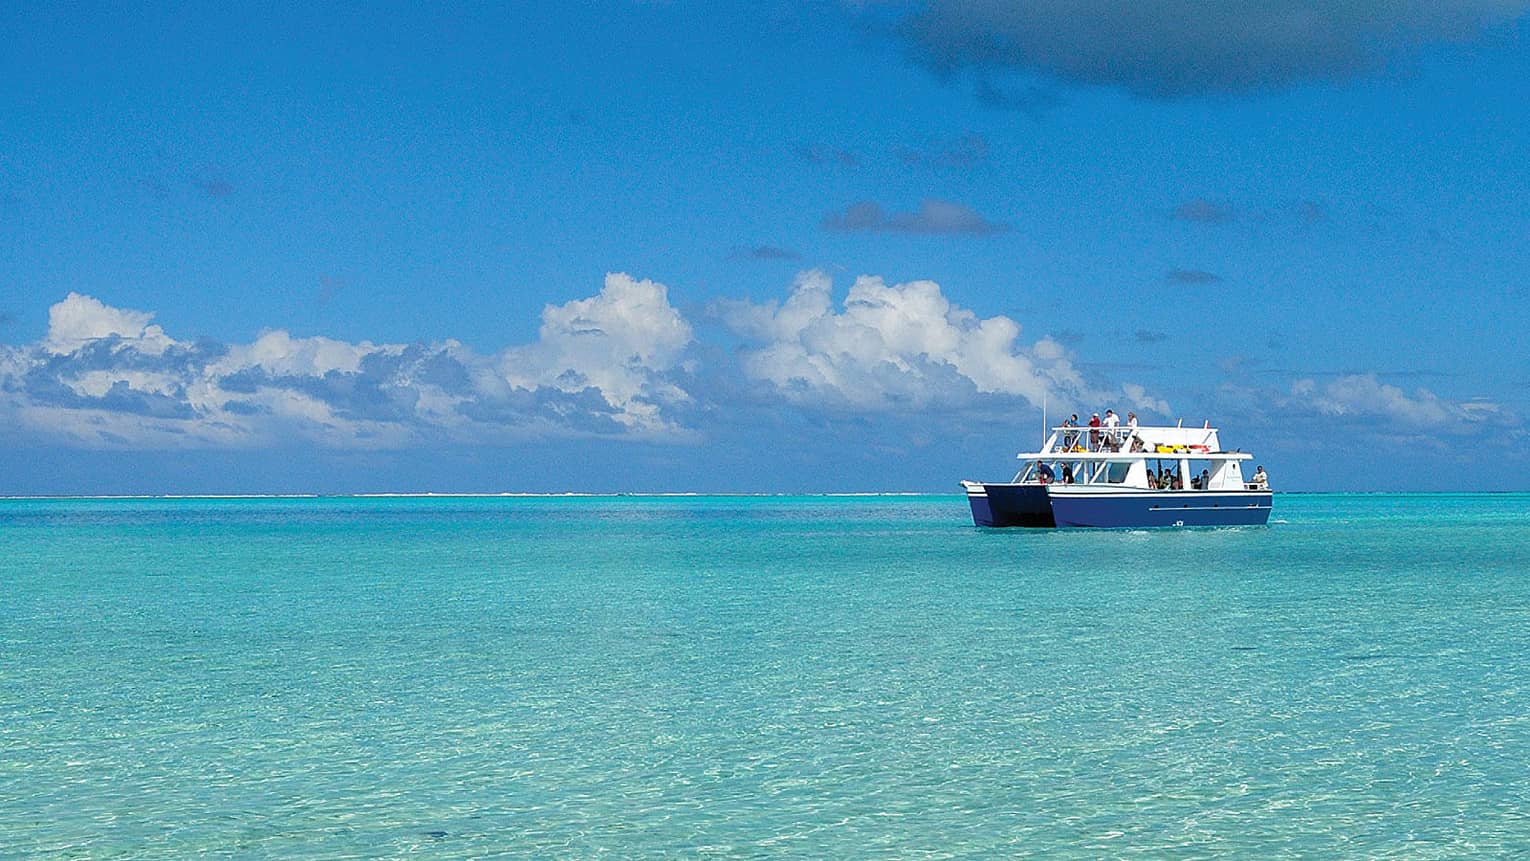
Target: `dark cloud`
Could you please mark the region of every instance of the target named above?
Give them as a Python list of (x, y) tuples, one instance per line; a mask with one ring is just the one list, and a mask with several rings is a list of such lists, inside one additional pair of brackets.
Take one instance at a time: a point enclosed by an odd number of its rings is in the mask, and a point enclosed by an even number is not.
[(217, 381), (220, 388), (231, 393), (251, 395), (263, 388), (283, 389), (303, 393), (326, 404), (342, 419), (405, 423), (416, 418), (421, 386), (431, 386), (451, 395), (467, 396), (472, 394), (471, 372), (462, 362), (445, 350), (412, 344), (400, 353), (377, 351), (362, 357), (358, 372), (330, 371), (323, 374), (273, 374), (261, 366), (247, 367), (221, 377)]
[(1332, 3), (1291, 0), (1246, 3), (1167, 0), (1147, 4), (1130, 0), (929, 0), (898, 26), (919, 61), (945, 76), (962, 70), (1031, 72), (1058, 79), (1119, 88), (1153, 99), (1277, 90), (1307, 82), (1345, 79), (1382, 68), (1394, 56), (1425, 43), (1471, 39), (1486, 27), (1517, 19), (1526, 12), (1526, 0), (1453, 0), (1449, 2), (1396, 2), (1392, 0), (1349, 0)]
[(102, 396), (92, 396), (79, 393), (42, 366), (32, 369), (21, 378), (19, 389), (33, 404), (69, 409), (93, 409), (153, 418), (190, 419), (197, 413), (184, 396), (184, 389), (178, 387), (170, 393), (134, 389), (126, 380), (116, 380)]
[(319, 275), (319, 281), (318, 304), (326, 304), (346, 288), (349, 284), (348, 280), (343, 278), (329, 275)]
[(1412, 380), (1445, 379), (1459, 378), (1463, 376), (1459, 373), (1425, 369), (1412, 369), (1372, 370), (1359, 367), (1328, 368), (1270, 367), (1258, 372), (1270, 376), (1321, 378), (1333, 378), (1373, 375), (1379, 379), (1403, 381)]
[(1007, 231), (1009, 226), (991, 221), (964, 204), (932, 199), (928, 199), (922, 202), (917, 212), (885, 212), (877, 203), (868, 201), (855, 204), (843, 211), (831, 213), (822, 220), (826, 229), (837, 232), (898, 232), (902, 233), (988, 235)]
[(463, 362), (446, 350), (419, 344), (407, 346), (401, 353), (374, 352), (364, 357), (361, 363), (361, 374), (374, 380), (400, 386), (430, 385), (452, 395), (468, 395), (473, 391), (471, 372)]
[(1171, 220), (1193, 224), (1216, 225), (1231, 224), (1236, 222), (1260, 225), (1315, 225), (1329, 220), (1328, 206), (1320, 201), (1308, 200), (1263, 203), (1249, 202), (1237, 205), (1224, 201), (1205, 198), (1192, 198), (1181, 203), (1168, 213)]
[(1077, 367), (1091, 372), (1112, 373), (1126, 371), (1152, 371), (1161, 370), (1162, 366), (1150, 363), (1130, 362), (1078, 362)]
[(419, 394), (414, 389), (394, 386), (363, 373), (330, 371), (321, 375), (273, 374), (261, 367), (251, 367), (220, 378), (218, 383), (223, 390), (233, 393), (251, 395), (262, 389), (281, 389), (305, 394), (328, 405), (341, 418), (391, 422), (405, 421), (411, 415)]
[(1378, 376), (1405, 379), (1428, 379), (1451, 378), (1461, 378), (1463, 373), (1411, 368), (1389, 371), (1377, 371)]
[(321, 401), (328, 403), (339, 417), (353, 420), (406, 423), (415, 417), (420, 394), (419, 389), (410, 385), (401, 385), (395, 378), (375, 376), (364, 371), (359, 373), (331, 371), (323, 375), (304, 378), (301, 390)]
[(223, 404), (223, 409), (233, 414), (247, 416), (252, 416), (261, 415), (269, 413), (269, 409), (261, 405), (243, 401), (230, 400)]
[(989, 107), (1017, 112), (1039, 120), (1043, 115), (1062, 104), (1062, 99), (1054, 89), (1034, 84), (1008, 85), (997, 84), (987, 76), (979, 76), (974, 85), (974, 93), (979, 102)]
[(1178, 221), (1193, 223), (1214, 224), (1229, 223), (1237, 219), (1235, 213), (1229, 205), (1211, 200), (1198, 198), (1183, 202), (1172, 211), (1171, 218)]
[(224, 200), (230, 197), (235, 192), (232, 184), (224, 179), (216, 177), (204, 177), (193, 180), (193, 185), (209, 197), (218, 200)]
[(1217, 364), (1224, 373), (1230, 375), (1236, 375), (1253, 369), (1262, 364), (1262, 360), (1241, 354), (1227, 355), (1218, 360)]
[(202, 368), (228, 353), (227, 346), (211, 339), (202, 338), (188, 344), (173, 344), (160, 353), (146, 352), (137, 348), (136, 341), (116, 335), (111, 335), (86, 342), (72, 352), (61, 354), (35, 352), (35, 369), (55, 377), (75, 377), (89, 371), (136, 372), (173, 375), (188, 379), (200, 372)]
[(158, 418), (190, 419), (196, 415), (195, 409), (184, 399), (183, 393), (169, 394), (134, 389), (127, 381), (120, 380), (113, 383), (109, 390), (93, 404), (80, 405), (112, 411)]
[(1168, 271), (1165, 279), (1172, 284), (1185, 285), (1202, 285), (1219, 283), (1224, 279), (1213, 273), (1201, 270), (1175, 268)]
[(256, 393), (262, 385), (266, 385), (271, 377), (262, 367), (247, 367), (218, 378), (217, 383), (222, 390), (233, 393), (247, 395)]
[(901, 147), (896, 153), (898, 160), (909, 166), (929, 165), (937, 167), (968, 168), (987, 163), (990, 159), (990, 148), (986, 137), (976, 133), (968, 133), (950, 141), (935, 141), (923, 148)]
[(736, 248), (732, 255), (736, 259), (743, 259), (773, 261), (791, 261), (800, 260), (802, 256), (798, 252), (774, 246), (763, 245), (746, 248)]
[(572, 392), (538, 385), (535, 389), (512, 388), (501, 396), (466, 402), (458, 407), (458, 412), (468, 419), (488, 425), (503, 426), (523, 426), (535, 421), (542, 421), (580, 433), (609, 436), (622, 434), (625, 429), (616, 417), (617, 413), (597, 388), (591, 387)]
[(823, 145), (813, 144), (804, 146), (799, 151), (799, 156), (805, 161), (811, 164), (831, 164), (846, 167), (858, 167), (861, 159), (854, 153), (848, 150), (830, 147)]
[(1296, 206), (1296, 214), (1299, 220), (1304, 223), (1311, 224), (1326, 221), (1328, 217), (1328, 209), (1322, 203), (1313, 201), (1301, 201)]

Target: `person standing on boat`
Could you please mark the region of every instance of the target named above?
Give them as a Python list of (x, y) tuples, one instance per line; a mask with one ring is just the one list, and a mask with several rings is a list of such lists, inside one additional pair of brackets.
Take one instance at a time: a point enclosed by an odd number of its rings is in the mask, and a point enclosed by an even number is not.
[(1105, 415), (1103, 422), (1103, 426), (1105, 429), (1105, 437), (1112, 450), (1119, 450), (1120, 436), (1118, 430), (1120, 423), (1119, 417), (1114, 413), (1113, 409), (1107, 409)]
[(1251, 482), (1256, 490), (1268, 490), (1268, 477), (1262, 465), (1257, 466)]
[(1099, 413), (1092, 413), (1092, 417), (1089, 423), (1090, 431), (1090, 450), (1097, 450), (1101, 440), (1101, 434), (1100, 429), (1102, 426)]
[[(1064, 450), (1070, 450), (1077, 445), (1079, 434), (1076, 432), (1065, 432), (1063, 438), (1063, 446)], [(1063, 422), (1063, 428), (1074, 428), (1078, 427), (1079, 419), (1077, 414), (1072, 414), (1069, 419)]]
[(1127, 415), (1127, 428), (1134, 434), (1138, 427), (1138, 420), (1135, 412), (1129, 411)]

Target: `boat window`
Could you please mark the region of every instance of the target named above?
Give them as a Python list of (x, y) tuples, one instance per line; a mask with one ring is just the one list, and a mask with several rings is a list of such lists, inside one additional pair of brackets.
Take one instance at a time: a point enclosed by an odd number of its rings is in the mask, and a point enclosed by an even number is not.
[(1113, 483), (1117, 484), (1122, 483), (1126, 480), (1131, 464), (1130, 462), (1108, 462), (1105, 481), (1109, 483)]

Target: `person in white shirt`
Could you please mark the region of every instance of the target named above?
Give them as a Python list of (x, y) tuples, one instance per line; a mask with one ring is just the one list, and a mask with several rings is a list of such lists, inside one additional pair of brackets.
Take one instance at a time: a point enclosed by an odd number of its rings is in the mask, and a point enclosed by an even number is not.
[(1114, 413), (1112, 409), (1107, 409), (1103, 423), (1105, 430), (1105, 439), (1112, 449), (1118, 449), (1122, 438), (1118, 431), (1120, 424), (1119, 417)]
[(1258, 465), (1256, 471), (1252, 477), (1252, 483), (1256, 488), (1261, 490), (1268, 489), (1268, 477), (1262, 466)]

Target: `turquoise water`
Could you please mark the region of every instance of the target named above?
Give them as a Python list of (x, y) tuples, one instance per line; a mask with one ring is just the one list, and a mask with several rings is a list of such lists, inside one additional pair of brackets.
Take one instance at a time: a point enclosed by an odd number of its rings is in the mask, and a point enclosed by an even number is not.
[(1280, 496), (1270, 528), (1146, 533), (973, 529), (962, 497), (144, 500), (0, 501), (0, 856), (35, 858), (241, 857), (587, 857), (1490, 858), (1530, 853), (1530, 496)]

